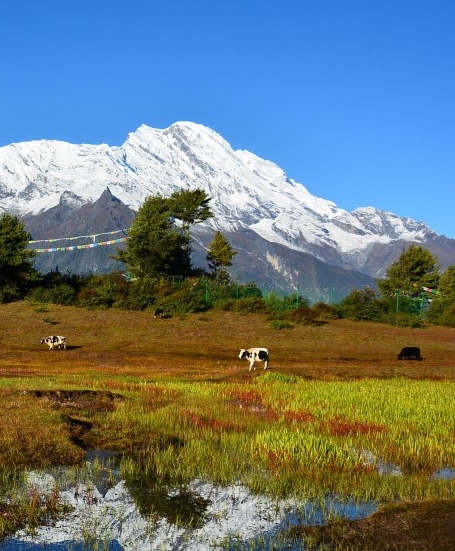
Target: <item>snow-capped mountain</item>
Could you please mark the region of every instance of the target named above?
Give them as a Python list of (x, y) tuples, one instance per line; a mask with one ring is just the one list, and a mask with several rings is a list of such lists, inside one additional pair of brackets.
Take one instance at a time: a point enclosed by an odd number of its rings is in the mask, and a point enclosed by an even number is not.
[[(283, 280), (291, 286), (298, 285), (304, 271), (305, 280), (311, 271), (334, 270), (337, 275), (349, 273), (348, 284), (368, 284), (381, 275), (407, 244), (417, 243), (436, 250), (443, 264), (455, 263), (454, 241), (438, 235), (424, 223), (366, 206), (349, 213), (330, 201), (313, 196), (303, 185), (288, 178), (280, 167), (247, 151), (235, 151), (219, 134), (204, 126), (189, 122), (179, 122), (163, 130), (142, 126), (130, 134), (122, 146), (76, 144), (47, 140), (17, 143), (0, 148), (0, 208), (24, 216), (34, 239), (69, 237), (67, 231), (106, 232), (119, 229), (121, 223), (130, 223), (134, 212), (150, 194), (166, 196), (179, 189), (203, 188), (212, 199), (211, 207), (215, 217), (201, 225), (195, 231), (195, 253), (201, 257), (215, 229), (219, 229), (237, 250), (233, 272), (241, 280), (262, 274), (262, 280), (283, 287)], [(127, 219), (102, 217), (98, 209), (105, 213), (113, 206), (121, 206)], [(95, 209), (90, 217), (90, 229), (82, 224), (91, 209)], [(319, 286), (331, 284), (319, 276)], [(99, 269), (87, 262), (86, 269)], [(67, 226), (71, 216), (77, 223)], [(304, 268), (310, 262), (313, 266), (311, 270)], [(85, 208), (85, 217), (79, 212)]]

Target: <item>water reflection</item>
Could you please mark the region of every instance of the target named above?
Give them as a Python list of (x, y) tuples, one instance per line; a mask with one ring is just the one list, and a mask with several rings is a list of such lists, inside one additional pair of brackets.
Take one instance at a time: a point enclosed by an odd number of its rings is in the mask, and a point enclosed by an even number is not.
[[(361, 518), (369, 515), (377, 508), (375, 503), (356, 504), (328, 501), (321, 505), (289, 499), (276, 501), (264, 496), (253, 495), (246, 487), (238, 485), (223, 487), (197, 480), (182, 488), (155, 488), (152, 480), (130, 481), (121, 480), (118, 471), (118, 456), (104, 452), (89, 452), (87, 470), (79, 472), (61, 470), (47, 473), (29, 473), (29, 483), (43, 492), (51, 491), (57, 482), (61, 489), (61, 498), (72, 507), (72, 512), (50, 526), (41, 526), (33, 536), (21, 531), (0, 546), (1, 551), (207, 551), (217, 548), (229, 549), (270, 549), (273, 541), (280, 538), (283, 530), (294, 525), (323, 523), (331, 514), (351, 518)], [(300, 548), (288, 544), (288, 549)]]
[(453, 479), (455, 478), (455, 468), (451, 468), (447, 467), (446, 468), (440, 469), (435, 472), (432, 477), (432, 478), (437, 479), (442, 479), (446, 480)]

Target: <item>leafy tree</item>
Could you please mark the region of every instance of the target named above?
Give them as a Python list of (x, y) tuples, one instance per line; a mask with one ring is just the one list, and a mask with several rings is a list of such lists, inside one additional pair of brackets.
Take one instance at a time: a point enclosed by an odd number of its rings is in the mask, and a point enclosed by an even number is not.
[(191, 242), (191, 236), (190, 232), (191, 226), (204, 221), (213, 216), (209, 206), (210, 199), (203, 189), (198, 188), (194, 190), (182, 190), (172, 193), (169, 199), (169, 207), (173, 217), (181, 223), (181, 229), (186, 240), (184, 260), (185, 266), (184, 274), (188, 275), (191, 271), (191, 255), (192, 251)]
[(422, 286), (433, 288), (438, 287), (440, 265), (439, 265), (436, 257), (429, 251), (419, 246), (411, 245), (407, 250), (403, 251), (398, 260), (389, 267), (386, 273), (386, 277), (376, 283), (383, 297), (389, 297), (394, 295), (399, 291), (406, 296), (416, 297), (420, 295), (422, 290)]
[(185, 237), (173, 224), (168, 200), (160, 196), (148, 197), (140, 208), (128, 232), (129, 236), (125, 249), (118, 251), (114, 258), (126, 263), (132, 276), (142, 278), (146, 276), (167, 274), (172, 275), (179, 273), (184, 257), (183, 250), (187, 241)]
[(432, 322), (438, 324), (446, 325), (451, 327), (455, 326), (455, 266), (450, 264), (440, 276), (437, 294), (431, 294), (432, 299), (427, 312), (427, 319)]
[(232, 265), (232, 259), (237, 253), (231, 246), (226, 238), (218, 231), (216, 231), (209, 247), (206, 257), (207, 261), (213, 277), (216, 279), (222, 278), (230, 280), (225, 268)]
[(455, 265), (451, 265), (446, 268), (446, 270), (440, 275), (436, 298), (444, 300), (444, 301), (454, 303), (455, 301)]
[[(113, 258), (126, 263), (131, 276), (137, 278), (167, 276), (185, 276), (191, 274), (191, 239), (190, 228), (192, 224), (198, 223), (212, 215), (207, 205), (208, 199), (204, 191), (200, 190), (191, 191), (174, 192), (170, 198), (160, 196), (148, 197), (140, 208), (129, 230), (129, 237), (124, 250), (120, 250)], [(182, 226), (178, 227), (175, 223), (175, 219), (181, 220)]]
[(16, 216), (4, 212), (0, 217), (0, 301), (5, 302), (21, 298), (31, 283), (38, 279), (39, 275), (34, 267), (33, 258), (36, 254), (33, 250), (27, 249), (28, 242), (31, 240), (31, 236), (25, 229), (25, 224)]
[(182, 222), (182, 227), (185, 232), (189, 232), (190, 226), (204, 221), (214, 216), (209, 207), (210, 199), (204, 190), (199, 188), (194, 190), (181, 190), (173, 193), (168, 200), (169, 204), (169, 208), (175, 218)]

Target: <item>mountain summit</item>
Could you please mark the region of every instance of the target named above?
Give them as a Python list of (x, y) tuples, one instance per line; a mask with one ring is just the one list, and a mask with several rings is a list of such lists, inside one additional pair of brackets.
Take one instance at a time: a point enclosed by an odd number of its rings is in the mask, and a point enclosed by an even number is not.
[[(34, 239), (49, 237), (50, 227), (56, 238), (70, 236), (59, 233), (59, 228), (71, 231), (65, 221), (71, 218), (78, 221), (72, 230), (83, 232), (90, 219), (91, 231), (106, 232), (119, 229), (120, 222), (130, 223), (133, 213), (149, 195), (167, 196), (180, 189), (203, 188), (212, 199), (211, 204), (215, 217), (197, 227), (195, 237), (195, 256), (203, 261), (204, 252), (216, 228), (225, 235), (237, 251), (232, 273), (241, 280), (249, 277), (267, 284), (291, 288), (309, 281), (320, 288), (338, 284), (342, 280), (345, 285), (369, 284), (382, 275), (391, 262), (411, 243), (425, 246), (437, 255), (443, 265), (455, 263), (455, 241), (438, 235), (423, 222), (418, 222), (367, 206), (348, 213), (331, 201), (313, 196), (303, 185), (289, 178), (280, 167), (247, 151), (235, 150), (218, 134), (205, 126), (189, 122), (179, 122), (163, 130), (143, 125), (129, 135), (122, 146), (75, 144), (50, 140), (16, 143), (0, 148), (0, 208), (24, 216)], [(131, 214), (114, 222), (106, 213), (112, 206), (119, 210), (119, 203)], [(58, 210), (61, 225), (49, 225), (49, 217), (55, 219)], [(100, 198), (107, 190), (109, 197)], [(88, 264), (90, 271), (98, 268)], [(97, 219), (101, 226), (95, 229)], [(89, 215), (90, 206), (95, 210)]]

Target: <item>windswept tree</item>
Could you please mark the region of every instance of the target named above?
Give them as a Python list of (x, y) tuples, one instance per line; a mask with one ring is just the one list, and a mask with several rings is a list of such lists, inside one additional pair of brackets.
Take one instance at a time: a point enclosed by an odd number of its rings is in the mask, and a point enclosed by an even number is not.
[(168, 200), (160, 196), (154, 196), (146, 199), (140, 208), (128, 231), (128, 239), (125, 249), (118, 251), (114, 258), (123, 262), (127, 265), (129, 271), (133, 277), (140, 278), (162, 274), (177, 275), (180, 271), (183, 260), (186, 243), (186, 238), (173, 224)]
[(227, 240), (220, 231), (216, 231), (207, 251), (206, 258), (213, 278), (218, 279), (225, 279), (229, 280), (229, 275), (225, 268), (232, 265), (232, 259), (237, 254)]
[(185, 254), (186, 274), (191, 270), (191, 256), (192, 252), (191, 241), (191, 226), (204, 221), (214, 216), (208, 204), (211, 199), (203, 189), (198, 188), (194, 190), (182, 190), (172, 193), (169, 199), (169, 207), (175, 222), (180, 223), (182, 231), (186, 240)]
[(17, 216), (7, 213), (3, 213), (0, 217), (0, 302), (6, 302), (21, 298), (26, 291), (33, 282), (38, 279), (39, 275), (35, 269), (33, 259), (36, 253), (32, 250), (27, 248), (28, 243), (31, 239), (30, 235), (25, 229), (25, 225)]
[(194, 190), (181, 190), (173, 193), (168, 200), (169, 208), (175, 218), (182, 222), (182, 227), (185, 232), (189, 232), (192, 225), (202, 222), (214, 216), (208, 204), (211, 199), (203, 189), (198, 188)]
[[(174, 192), (170, 198), (159, 196), (148, 197), (141, 206), (128, 232), (128, 238), (125, 249), (119, 251), (113, 258), (125, 263), (131, 276), (138, 278), (164, 276), (188, 276), (191, 272), (191, 225), (198, 223), (212, 215), (209, 208), (207, 195), (201, 189), (193, 192), (188, 191)], [(176, 221), (180, 220), (180, 226)]]

